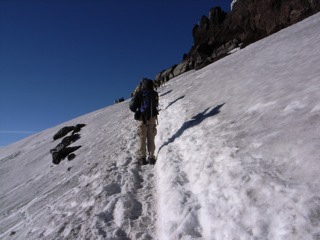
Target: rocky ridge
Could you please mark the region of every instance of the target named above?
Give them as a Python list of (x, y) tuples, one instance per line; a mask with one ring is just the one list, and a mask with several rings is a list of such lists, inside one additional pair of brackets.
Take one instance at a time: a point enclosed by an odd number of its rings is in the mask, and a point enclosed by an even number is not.
[(234, 48), (242, 48), (252, 43), (270, 35), (280, 30), (298, 22), (320, 11), (320, 0), (234, 0), (231, 5), (232, 11), (228, 13), (224, 12), (220, 7), (213, 7), (209, 12), (209, 16), (202, 16), (201, 20), (193, 27), (192, 32), (194, 43), (188, 53), (183, 55), (182, 62), (174, 65), (162, 71), (155, 76), (155, 81), (164, 82), (183, 73), (192, 69), (200, 69), (228, 55)]

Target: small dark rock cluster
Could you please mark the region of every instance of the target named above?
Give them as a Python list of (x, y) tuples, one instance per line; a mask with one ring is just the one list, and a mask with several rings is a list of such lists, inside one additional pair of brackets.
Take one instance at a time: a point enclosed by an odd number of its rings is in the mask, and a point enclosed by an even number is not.
[(188, 53), (184, 54), (182, 62), (162, 71), (155, 76), (155, 80), (161, 82), (165, 82), (172, 78), (192, 69), (200, 69), (207, 65), (216, 61), (228, 55), (230, 51), (236, 48), (241, 48), (270, 35), (280, 30), (298, 22), (320, 11), (320, 0), (238, 0), (233, 3), (232, 11), (228, 13), (224, 12), (220, 7), (214, 7), (209, 12), (209, 16), (202, 16), (201, 20), (192, 28), (193, 44)]
[(118, 99), (115, 99), (114, 103), (119, 103), (124, 101), (126, 100), (122, 97)]
[[(64, 159), (67, 157), (69, 161), (75, 158), (76, 155), (73, 152), (80, 148), (82, 146), (67, 147), (70, 145), (80, 139), (80, 134), (77, 133), (83, 128), (81, 127), (87, 126), (84, 124), (78, 124), (75, 126), (68, 126), (64, 127), (57, 132), (53, 137), (54, 141), (58, 139), (63, 138), (61, 142), (54, 148), (49, 151), (52, 155), (52, 161), (54, 164), (58, 164)], [(66, 136), (66, 135), (71, 132), (72, 132), (70, 136)]]

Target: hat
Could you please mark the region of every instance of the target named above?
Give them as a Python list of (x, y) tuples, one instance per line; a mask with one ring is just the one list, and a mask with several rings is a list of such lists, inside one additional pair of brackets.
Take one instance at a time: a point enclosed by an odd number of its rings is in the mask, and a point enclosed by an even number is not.
[(142, 88), (143, 89), (153, 89), (153, 80), (146, 78), (142, 78), (141, 82)]

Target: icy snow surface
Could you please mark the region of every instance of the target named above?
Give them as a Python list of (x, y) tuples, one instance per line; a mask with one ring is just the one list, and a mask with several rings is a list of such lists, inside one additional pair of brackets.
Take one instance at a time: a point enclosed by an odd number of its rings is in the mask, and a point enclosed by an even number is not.
[[(0, 150), (0, 239), (173, 239), (245, 240), (249, 239), (320, 240), (320, 47), (320, 13), (297, 24), (234, 53), (198, 71), (191, 71), (171, 80), (159, 90), (160, 108), (157, 142), (158, 159), (156, 165), (139, 166), (135, 160), (135, 122), (126, 101), (88, 114), (37, 134)], [(80, 123), (87, 124), (80, 132), (81, 138), (71, 146), (83, 146), (74, 152), (76, 156), (72, 161), (64, 160), (58, 165), (52, 165), (50, 150), (60, 142), (51, 138), (62, 127)]]

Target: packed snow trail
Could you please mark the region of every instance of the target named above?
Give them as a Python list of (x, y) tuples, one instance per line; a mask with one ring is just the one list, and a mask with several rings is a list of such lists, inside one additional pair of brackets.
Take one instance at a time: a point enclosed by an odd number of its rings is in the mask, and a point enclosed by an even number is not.
[(157, 169), (159, 202), (158, 223), (160, 227), (158, 235), (159, 239), (265, 239), (320, 240), (320, 180), (319, 175), (320, 121), (320, 74), (318, 64), (320, 60), (319, 44), (320, 40), (320, 13), (297, 24), (249, 46), (198, 71), (192, 71), (176, 78), (168, 83), (165, 90), (164, 109), (161, 113), (158, 140), (160, 144)]
[[(156, 165), (138, 166), (134, 158), (135, 132), (135, 122), (128, 108), (128, 101), (99, 110), (42, 132), (0, 150), (0, 239), (140, 239), (173, 240), (177, 239), (234, 240), (320, 240), (320, 123), (320, 70), (318, 66), (320, 59), (320, 13), (236, 52), (198, 71), (190, 71), (169, 81), (159, 92), (161, 108), (156, 142), (158, 157)], [(79, 123), (87, 124), (80, 132), (81, 138), (74, 144), (82, 147), (75, 152), (76, 156), (72, 161), (63, 160), (59, 165), (53, 165), (50, 150), (59, 143), (51, 138), (62, 127)]]
[(93, 207), (92, 222), (95, 222), (95, 226), (91, 226), (84, 232), (90, 232), (91, 227), (99, 230), (96, 235), (83, 236), (89, 238), (95, 236), (100, 235), (102, 239), (154, 239), (156, 216), (154, 195), (155, 191), (153, 176), (153, 166), (145, 166), (141, 167), (135, 160), (135, 126), (131, 120), (125, 119), (121, 127), (121, 133), (118, 140), (124, 139), (119, 142), (119, 152), (114, 153), (105, 160), (110, 163), (105, 167), (98, 171), (102, 173), (107, 173), (103, 176), (102, 181), (99, 185), (103, 186), (103, 190), (96, 197)]
[[(128, 109), (128, 101), (79, 118), (39, 134), (17, 144), (2, 155), (10, 155), (1, 161), (3, 174), (7, 164), (11, 164), (15, 161), (19, 163), (16, 170), (21, 173), (19, 179), (9, 175), (1, 174), (4, 189), (13, 189), (2, 194), (0, 201), (1, 205), (0, 235), (1, 239), (11, 238), (10, 234), (16, 239), (155, 239), (156, 205), (155, 197), (154, 166), (149, 165), (141, 167), (135, 160), (135, 133), (136, 129), (132, 114)], [(71, 161), (64, 160), (58, 165), (52, 165), (49, 150), (59, 142), (52, 142), (52, 136), (63, 126), (73, 125), (77, 123), (84, 123), (88, 125), (81, 130), (81, 139), (73, 144), (82, 146), (76, 153), (76, 158)], [(33, 166), (26, 160), (24, 156), (39, 162), (40, 164)], [(36, 174), (32, 179), (30, 172)], [(17, 152), (10, 154), (11, 149)], [(38, 169), (30, 169), (34, 167)]]

